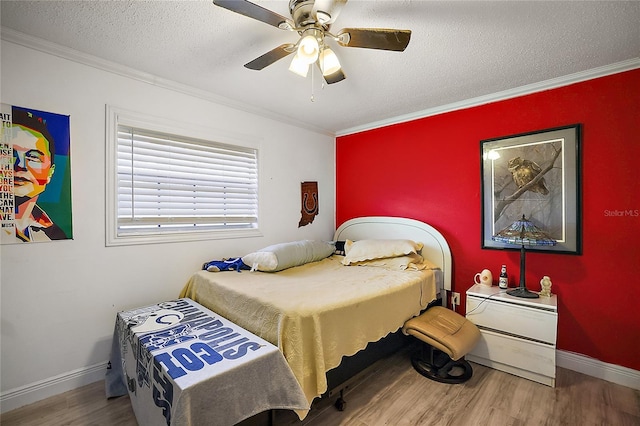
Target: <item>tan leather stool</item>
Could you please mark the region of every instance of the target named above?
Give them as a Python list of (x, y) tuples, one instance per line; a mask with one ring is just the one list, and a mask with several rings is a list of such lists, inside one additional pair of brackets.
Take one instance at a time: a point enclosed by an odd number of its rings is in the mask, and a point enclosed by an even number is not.
[(477, 343), (480, 337), (480, 332), (476, 325), (457, 313), (441, 306), (434, 306), (422, 314), (407, 321), (403, 327), (403, 333), (414, 336), (429, 346), (429, 357), (425, 356), (424, 344), (420, 355), (412, 357), (412, 366), (422, 375), (433, 380), (446, 383), (461, 383), (467, 381), (472, 375), (471, 365), (463, 358)]

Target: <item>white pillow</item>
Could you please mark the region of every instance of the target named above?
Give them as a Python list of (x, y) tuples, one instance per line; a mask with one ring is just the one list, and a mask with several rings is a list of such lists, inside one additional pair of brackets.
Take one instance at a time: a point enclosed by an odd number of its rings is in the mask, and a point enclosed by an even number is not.
[(401, 256), (368, 260), (357, 262), (353, 262), (348, 266), (360, 266), (381, 267), (392, 270), (429, 270), (440, 269), (434, 264), (420, 255), (415, 253), (410, 254), (405, 256)]
[(335, 247), (332, 243), (323, 241), (305, 240), (278, 244), (266, 247), (255, 252), (246, 255), (242, 257), (242, 262), (251, 267), (252, 270), (257, 270), (267, 272), (274, 272), (316, 261), (321, 260), (333, 254)]
[(418, 253), (423, 247), (423, 243), (417, 243), (411, 240), (401, 239), (371, 239), (367, 240), (352, 241), (347, 240), (345, 244), (345, 249), (346, 255), (342, 262), (345, 266), (355, 262), (359, 262), (369, 260), (407, 255), (411, 253)]

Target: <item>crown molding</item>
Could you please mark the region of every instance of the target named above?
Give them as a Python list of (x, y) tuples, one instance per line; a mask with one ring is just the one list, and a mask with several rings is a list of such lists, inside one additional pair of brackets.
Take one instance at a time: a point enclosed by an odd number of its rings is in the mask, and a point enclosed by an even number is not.
[(560, 87), (609, 75), (640, 68), (640, 58), (633, 58), (628, 60), (572, 74), (495, 93), (465, 100), (445, 105), (370, 123), (337, 131), (335, 136), (342, 136), (415, 120), (444, 113), (478, 106)]
[(2, 26), (0, 33), (1, 40), (13, 43), (108, 72), (205, 100), (237, 110), (260, 116), (300, 128), (333, 137), (348, 135), (391, 125), (398, 124), (440, 114), (482, 105), (543, 91), (626, 71), (640, 68), (640, 58), (638, 57), (600, 67), (507, 90), (469, 99), (365, 124), (333, 132), (323, 128), (304, 123), (287, 116), (251, 106), (213, 93), (169, 80), (84, 53), (32, 36)]
[(2, 40), (78, 63), (104, 71), (173, 91), (208, 101), (237, 110), (271, 119), (282, 123), (309, 130), (318, 133), (334, 137), (335, 135), (332, 131), (306, 123), (301, 122), (290, 117), (230, 99), (207, 91), (183, 84), (148, 73), (69, 48), (61, 45), (8, 28), (1, 27), (0, 36)]

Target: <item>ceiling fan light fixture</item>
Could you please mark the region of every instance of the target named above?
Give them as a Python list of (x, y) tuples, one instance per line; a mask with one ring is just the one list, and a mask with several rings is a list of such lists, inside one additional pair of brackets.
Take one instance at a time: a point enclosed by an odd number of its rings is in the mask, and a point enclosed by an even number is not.
[(295, 54), (293, 59), (289, 67), (289, 71), (290, 71), (302, 77), (306, 77), (309, 69), (309, 64), (299, 58), (298, 54)]
[(317, 36), (316, 35), (317, 30), (309, 30), (309, 34), (302, 37), (300, 41), (298, 46), (297, 55), (301, 61), (305, 61), (307, 64), (311, 64), (315, 62), (318, 58), (320, 48)]
[(346, 77), (336, 56), (325, 43), (326, 39), (332, 40), (340, 46), (347, 47), (403, 52), (411, 39), (411, 30), (387, 28), (342, 28), (336, 35), (330, 32), (331, 26), (348, 0), (289, 0), (289, 11), (291, 18), (283, 16), (248, 0), (213, 0), (214, 5), (270, 25), (282, 30), (295, 31), (300, 36), (297, 42), (283, 44), (245, 64), (246, 69), (260, 70), (291, 54), (295, 56), (289, 67), (291, 71), (304, 77), (308, 74), (309, 67), (316, 63), (320, 69), (327, 84), (332, 84), (343, 81)]
[(328, 76), (340, 70), (341, 66), (337, 56), (329, 47), (325, 47), (320, 54), (318, 61), (323, 74), (323, 76)]

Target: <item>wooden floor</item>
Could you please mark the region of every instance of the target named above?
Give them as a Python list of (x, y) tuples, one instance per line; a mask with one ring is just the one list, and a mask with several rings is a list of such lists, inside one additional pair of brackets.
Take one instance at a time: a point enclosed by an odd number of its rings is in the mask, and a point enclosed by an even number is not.
[[(423, 378), (411, 368), (408, 351), (401, 351), (375, 364), (351, 388), (345, 396), (347, 402), (345, 411), (336, 411), (331, 401), (315, 404), (306, 419), (301, 423), (292, 412), (280, 411), (276, 414), (275, 425), (353, 425), (357, 426), (400, 425), (573, 425), (586, 426), (591, 425), (640, 426), (640, 391), (621, 386), (562, 368), (557, 368), (557, 388), (552, 388), (475, 364), (473, 378), (463, 385), (446, 385)], [(98, 382), (4, 414), (0, 418), (2, 426), (21, 425), (46, 426), (67, 425), (104, 425), (133, 426), (137, 424), (128, 397), (105, 399), (103, 382)]]

